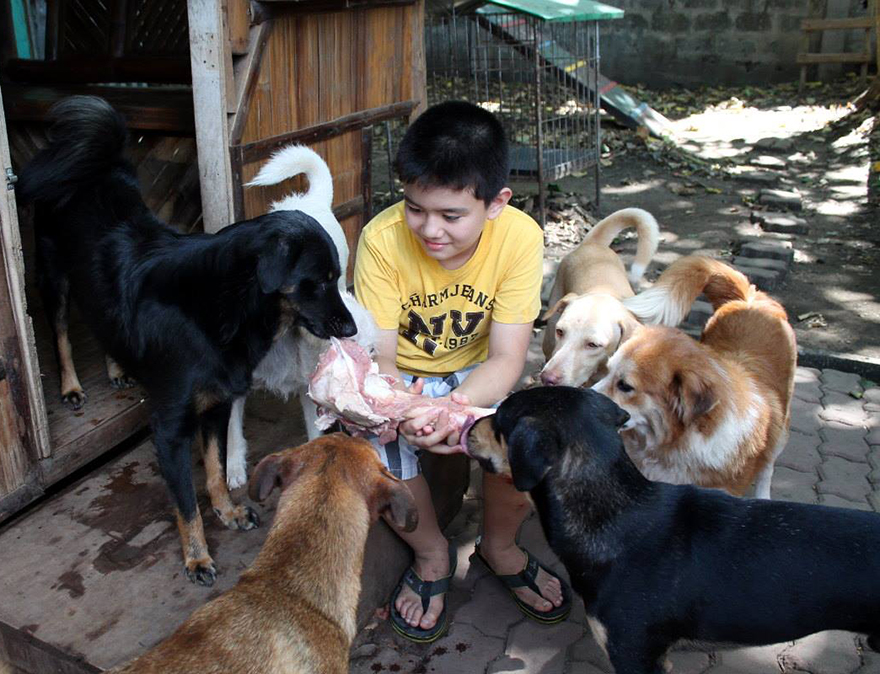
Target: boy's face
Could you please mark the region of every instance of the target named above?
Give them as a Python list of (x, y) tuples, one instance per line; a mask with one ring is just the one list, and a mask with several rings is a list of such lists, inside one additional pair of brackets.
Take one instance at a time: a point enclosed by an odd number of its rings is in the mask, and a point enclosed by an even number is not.
[(441, 187), (424, 188), (414, 184), (404, 186), (406, 222), (428, 255), (439, 262), (446, 269), (457, 269), (466, 263), (476, 250), (486, 221), (498, 217), (512, 194), (510, 188), (504, 187), (488, 206), (481, 200), (475, 198), (471, 190), (457, 190)]

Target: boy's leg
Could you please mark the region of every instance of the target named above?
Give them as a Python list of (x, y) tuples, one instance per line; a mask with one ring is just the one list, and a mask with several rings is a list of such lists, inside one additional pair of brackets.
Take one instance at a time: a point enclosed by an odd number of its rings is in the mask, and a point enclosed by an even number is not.
[[(517, 546), (515, 538), (520, 526), (530, 511), (530, 505), (525, 495), (515, 489), (512, 483), (502, 479), (497, 475), (483, 472), (483, 534), (480, 545), (480, 551), (495, 573), (500, 575), (517, 574), (524, 569), (527, 559), (525, 553)], [(563, 598), (559, 580), (540, 568), (535, 582), (544, 597), (537, 595), (527, 587), (514, 589), (520, 599), (538, 611), (547, 611), (562, 604)]]
[[(413, 549), (414, 555), (413, 568), (420, 578), (427, 581), (437, 580), (449, 575), (449, 560), (448, 543), (439, 528), (428, 484), (422, 474), (405, 481), (414, 496), (419, 518), (417, 528), (412, 532), (394, 531)], [(445, 599), (444, 595), (437, 595), (431, 598), (427, 613), (423, 612), (421, 600), (405, 583), (396, 600), (396, 608), (406, 622), (422, 629), (430, 629), (435, 625), (443, 607)]]

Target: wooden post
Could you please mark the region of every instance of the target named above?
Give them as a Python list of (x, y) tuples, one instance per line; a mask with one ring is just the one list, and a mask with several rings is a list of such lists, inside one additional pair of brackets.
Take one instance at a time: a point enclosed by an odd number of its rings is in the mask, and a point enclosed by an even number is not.
[(228, 111), (232, 102), (228, 93), (231, 74), (231, 58), (220, 0), (187, 0), (188, 12), (194, 112), (204, 228), (205, 232), (215, 232), (234, 221), (232, 168), (230, 161)]
[(427, 75), (426, 56), (424, 46), (425, 16), (425, 0), (420, 0), (413, 7), (411, 11), (412, 20), (411, 27), (412, 61), (412, 85), (411, 98), (419, 102), (412, 114), (410, 120), (411, 122), (427, 108)]
[[(14, 190), (7, 188), (7, 169), (11, 171), (11, 162), (3, 112), (2, 92), (0, 95), (0, 249), (0, 271), (5, 266), (6, 278), (1, 280), (6, 284), (14, 331), (17, 343), (13, 350), (17, 352), (17, 362), (5, 364), (7, 381), (13, 379), (12, 368), (16, 371), (26, 393), (17, 402), (18, 412), (29, 426), (26, 432), (31, 441), (34, 461), (48, 457), (51, 452), (50, 439), (35, 339), (32, 323), (27, 313), (27, 301), (25, 295), (24, 261), (14, 195)], [(13, 348), (7, 343), (2, 345), (4, 349)]]

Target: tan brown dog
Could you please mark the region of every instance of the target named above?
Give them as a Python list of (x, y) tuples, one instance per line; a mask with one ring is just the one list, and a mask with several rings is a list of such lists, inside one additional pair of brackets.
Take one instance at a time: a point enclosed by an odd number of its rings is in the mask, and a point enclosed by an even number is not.
[(381, 515), (406, 532), (416, 529), (417, 511), (409, 488), (386, 471), (369, 442), (337, 433), (322, 437), (296, 448), (283, 450), (261, 460), (249, 483), (250, 498), (263, 501), (277, 486), (282, 490), (275, 519), (261, 552), (232, 589), (194, 612), (170, 637), (122, 669), (114, 670), (119, 674), (168, 674), (176, 672), (191, 674), (331, 674), (348, 672), (349, 647), (356, 631), (356, 609), (360, 593), (364, 548), (370, 526)]
[[(640, 280), (657, 249), (659, 238), (658, 224), (651, 214), (639, 208), (627, 208), (615, 212), (596, 224), (580, 244), (560, 262), (549, 300), (549, 308), (542, 318), (548, 320), (543, 339), (543, 350), (547, 362), (541, 373), (541, 381), (546, 385), (580, 386), (593, 383), (604, 375), (606, 361), (640, 323), (620, 301), (634, 295), (632, 287)], [(639, 232), (637, 252), (628, 276), (620, 258), (609, 245), (621, 231), (633, 227)]]
[(621, 434), (628, 454), (648, 479), (676, 484), (692, 484), (723, 489), (734, 495), (743, 495), (754, 481), (756, 497), (769, 499), (774, 462), (787, 442), (797, 354), (795, 336), (782, 305), (751, 285), (743, 274), (722, 262), (694, 254), (677, 260), (661, 275), (654, 287), (624, 303), (645, 322), (675, 325), (685, 316), (695, 298), (703, 292), (715, 309), (698, 343), (678, 329), (656, 326), (641, 326), (608, 362), (608, 375), (592, 388), (609, 397), (631, 416)]

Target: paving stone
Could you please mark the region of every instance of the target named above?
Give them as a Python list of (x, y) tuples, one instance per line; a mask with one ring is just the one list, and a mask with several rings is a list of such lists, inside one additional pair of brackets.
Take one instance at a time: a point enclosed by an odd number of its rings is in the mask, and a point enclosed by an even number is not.
[(856, 502), (864, 498), (872, 491), (870, 483), (867, 478), (871, 468), (865, 463), (857, 463), (835, 456), (828, 459), (818, 467), (818, 471), (821, 479), (816, 486), (817, 490), (820, 494), (835, 494), (845, 499)]
[(792, 234), (799, 234), (804, 235), (809, 234), (809, 225), (805, 220), (789, 213), (758, 211), (752, 213), (752, 221), (758, 223), (765, 232)]
[(758, 140), (754, 143), (754, 147), (760, 149), (783, 152), (791, 150), (794, 146), (794, 142), (789, 138), (767, 137)]
[(793, 260), (793, 249), (790, 241), (773, 241), (749, 241), (742, 244), (739, 251), (739, 255), (744, 257), (759, 258), (767, 258), (778, 259), (790, 262)]
[(779, 181), (779, 174), (772, 171), (759, 169), (755, 170), (742, 169), (734, 171), (729, 174), (731, 178), (738, 181), (759, 184), (768, 186), (777, 184)]
[(820, 418), (819, 413), (822, 408), (819, 404), (804, 401), (797, 398), (793, 398), (790, 405), (791, 411), (791, 428), (800, 432), (807, 434), (815, 434), (823, 424), (823, 420)]
[(869, 429), (868, 434), (866, 438), (867, 443), (872, 446), (880, 445), (880, 426), (874, 426)]
[(869, 446), (865, 441), (865, 429), (860, 426), (850, 426), (833, 422), (829, 422), (820, 430), (819, 435), (824, 439), (819, 448), (819, 453), (824, 456), (837, 456), (853, 462), (866, 463), (869, 451)]
[[(613, 668), (605, 653), (595, 640), (589, 630), (584, 636), (569, 647), (568, 657), (572, 662), (579, 663), (586, 663), (601, 671), (609, 674), (613, 674)], [(574, 671), (578, 671), (578, 668), (570, 668)]]
[(751, 158), (749, 162), (751, 165), (766, 168), (783, 169), (787, 166), (787, 162), (782, 158), (770, 155), (760, 155)]
[(797, 366), (795, 374), (795, 383), (816, 383), (820, 382), (821, 370), (814, 368), (802, 366)]
[(849, 632), (835, 631), (827, 631), (811, 635), (799, 640), (783, 654), (783, 664), (792, 669), (802, 670), (814, 674), (847, 674), (854, 671), (860, 666), (861, 662), (856, 645), (857, 636)]
[[(483, 672), (487, 663), (493, 661), (504, 653), (504, 639), (484, 636), (473, 625), (454, 623), (447, 634), (433, 644), (428, 658), (423, 661), (425, 671), (441, 673), (450, 672)], [(401, 672), (413, 672), (410, 668)]]
[(792, 645), (788, 642), (784, 643), (762, 646), (740, 648), (720, 651), (716, 655), (716, 659), (722, 664), (733, 671), (749, 674), (761, 672), (778, 672), (780, 654)]
[(414, 672), (422, 659), (416, 655), (397, 651), (388, 647), (380, 649), (376, 648), (370, 655), (350, 659), (350, 674), (376, 674), (376, 672)]
[(867, 499), (869, 503), (875, 512), (880, 512), (880, 492), (874, 491), (868, 495)]
[(784, 274), (778, 271), (759, 268), (754, 266), (734, 265), (736, 269), (746, 275), (751, 283), (760, 290), (769, 292), (777, 288), (784, 278)]
[(690, 651), (674, 651), (669, 653), (667, 658), (672, 667), (673, 674), (701, 674), (707, 670), (711, 664), (711, 658), (709, 652)]
[(869, 418), (863, 408), (863, 402), (845, 393), (829, 390), (822, 400), (823, 409), (819, 412), (819, 416), (827, 421), (854, 426), (864, 426)]
[(861, 378), (859, 374), (844, 372), (833, 369), (822, 369), (821, 380), (824, 388), (848, 394), (850, 391), (861, 390), (860, 382)]
[(822, 457), (818, 450), (820, 444), (823, 440), (817, 435), (807, 435), (796, 432), (792, 432), (784, 450), (775, 462), (777, 467), (783, 466), (796, 471), (812, 473), (817, 476), (816, 468), (822, 461)]
[(880, 387), (871, 387), (864, 390), (863, 398), (867, 403), (880, 404)]
[(505, 637), (510, 627), (523, 619), (523, 615), (519, 610), (508, 592), (495, 577), (484, 577), (476, 585), (471, 599), (462, 606), (456, 609), (453, 616), (456, 623), (473, 625), (482, 633), (492, 637)]
[(733, 259), (733, 264), (738, 267), (742, 266), (759, 268), (782, 273), (783, 275), (789, 270), (789, 263), (783, 260), (768, 258), (753, 258), (738, 256)]
[(685, 319), (687, 323), (694, 325), (704, 325), (713, 314), (714, 310), (711, 304), (707, 302), (697, 300), (692, 305), (689, 313)]
[(777, 500), (791, 501), (809, 503), (818, 503), (818, 495), (815, 486), (819, 479), (818, 474), (805, 473), (780, 466), (775, 469), (771, 487), (771, 499)]
[(758, 199), (759, 203), (772, 207), (782, 208), (791, 210), (800, 211), (803, 207), (801, 194), (797, 192), (766, 188), (761, 190)]
[(840, 497), (834, 494), (819, 494), (819, 503), (823, 505), (869, 511), (873, 510), (866, 497), (856, 501), (852, 501)]
[[(487, 669), (487, 674), (493, 674), (501, 672), (540, 672), (544, 674), (564, 674), (565, 658), (568, 647), (580, 639), (583, 634), (582, 626), (565, 622), (551, 626), (545, 626), (526, 620), (511, 629), (504, 654), (513, 661), (519, 661), (515, 668), (495, 662)], [(437, 671), (474, 672), (478, 669), (438, 669)]]
[(815, 404), (819, 404), (823, 395), (819, 384), (798, 384), (796, 383), (793, 396), (805, 402), (810, 402)]

